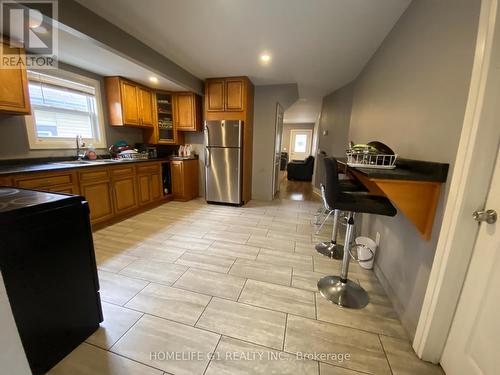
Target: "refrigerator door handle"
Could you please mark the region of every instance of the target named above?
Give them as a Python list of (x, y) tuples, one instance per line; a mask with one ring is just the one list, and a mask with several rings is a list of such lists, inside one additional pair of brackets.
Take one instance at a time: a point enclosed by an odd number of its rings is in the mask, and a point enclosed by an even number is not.
[(205, 121), (204, 131), (205, 133), (205, 139), (206, 141), (205, 143), (208, 147), (209, 143), (209, 129), (207, 125), (207, 122)]
[(210, 151), (208, 147), (205, 147), (205, 167), (209, 167), (210, 165)]

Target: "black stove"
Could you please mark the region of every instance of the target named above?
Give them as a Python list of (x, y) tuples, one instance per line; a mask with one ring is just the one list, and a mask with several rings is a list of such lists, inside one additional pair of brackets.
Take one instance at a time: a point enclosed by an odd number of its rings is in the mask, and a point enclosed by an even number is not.
[(94, 332), (103, 318), (100, 304), (99, 287), (89, 215), (88, 205), (81, 196), (28, 190), (18, 188), (0, 187), (0, 267), (12, 313), (33, 375), (44, 374)]
[(21, 212), (25, 212), (34, 209), (44, 208), (43, 205), (53, 202), (58, 202), (70, 198), (75, 197), (70, 195), (57, 193), (52, 193), (37, 191), (5, 187), (0, 187), (0, 214), (11, 213), (15, 211), (21, 210)]

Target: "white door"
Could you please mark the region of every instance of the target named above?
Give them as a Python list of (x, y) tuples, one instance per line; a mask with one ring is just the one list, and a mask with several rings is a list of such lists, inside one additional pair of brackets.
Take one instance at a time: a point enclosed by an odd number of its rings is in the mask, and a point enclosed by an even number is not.
[(311, 151), (312, 137), (312, 130), (310, 129), (302, 130), (304, 129), (292, 129), (290, 132), (290, 160), (303, 160), (310, 155)]
[(275, 140), (274, 165), (273, 194), (274, 197), (279, 192), (280, 178), (281, 149), (283, 128), (284, 111), (282, 106), (278, 102), (276, 107)]
[[(500, 373), (500, 234), (500, 222), (488, 224), (486, 221), (481, 222), (478, 236), (458, 305), (440, 364), (448, 375), (492, 375)], [(485, 208), (500, 212), (500, 150), (499, 150), (487, 201)]]

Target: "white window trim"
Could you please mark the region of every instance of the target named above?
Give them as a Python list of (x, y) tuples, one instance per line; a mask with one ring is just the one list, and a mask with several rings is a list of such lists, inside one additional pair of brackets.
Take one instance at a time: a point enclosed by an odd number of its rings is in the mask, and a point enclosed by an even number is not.
[[(98, 137), (90, 139), (84, 137), (84, 141), (88, 147), (91, 143), (94, 148), (107, 148), (102, 102), (101, 89), (100, 81), (95, 79), (59, 69), (56, 71), (51, 71), (48, 73), (45, 71), (39, 73), (50, 75), (59, 78), (91, 86), (95, 88), (95, 98), (98, 124), (97, 129)], [(54, 139), (48, 138), (38, 137), (37, 134), (34, 115), (30, 115), (25, 117), (26, 128), (30, 147), (30, 149), (40, 150), (41, 149), (76, 149), (76, 140), (67, 138)]]

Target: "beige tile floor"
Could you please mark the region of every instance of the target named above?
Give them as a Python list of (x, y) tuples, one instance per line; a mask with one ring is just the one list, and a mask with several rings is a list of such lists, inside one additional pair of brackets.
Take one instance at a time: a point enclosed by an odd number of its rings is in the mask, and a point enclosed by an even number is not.
[(321, 235), (314, 235), (313, 218), (319, 203), (281, 199), (273, 202), (253, 202), (242, 208), (207, 205), (201, 199), (185, 203), (171, 202), (94, 233), (95, 249), (99, 272), (104, 319), (101, 328), (51, 370), (50, 374), (77, 375), (170, 374), (302, 374), (320, 375), (403, 374), (414, 375), (443, 374), (439, 367), (420, 361), (414, 354), (406, 334), (374, 274), (352, 263), (350, 277), (370, 291), (371, 303), (363, 310), (342, 309), (326, 301), (317, 291), (316, 284), (319, 278), (329, 274), (338, 274), (340, 262), (330, 260), (316, 253), (314, 247), (315, 242), (328, 238), (331, 226), (326, 225)]

